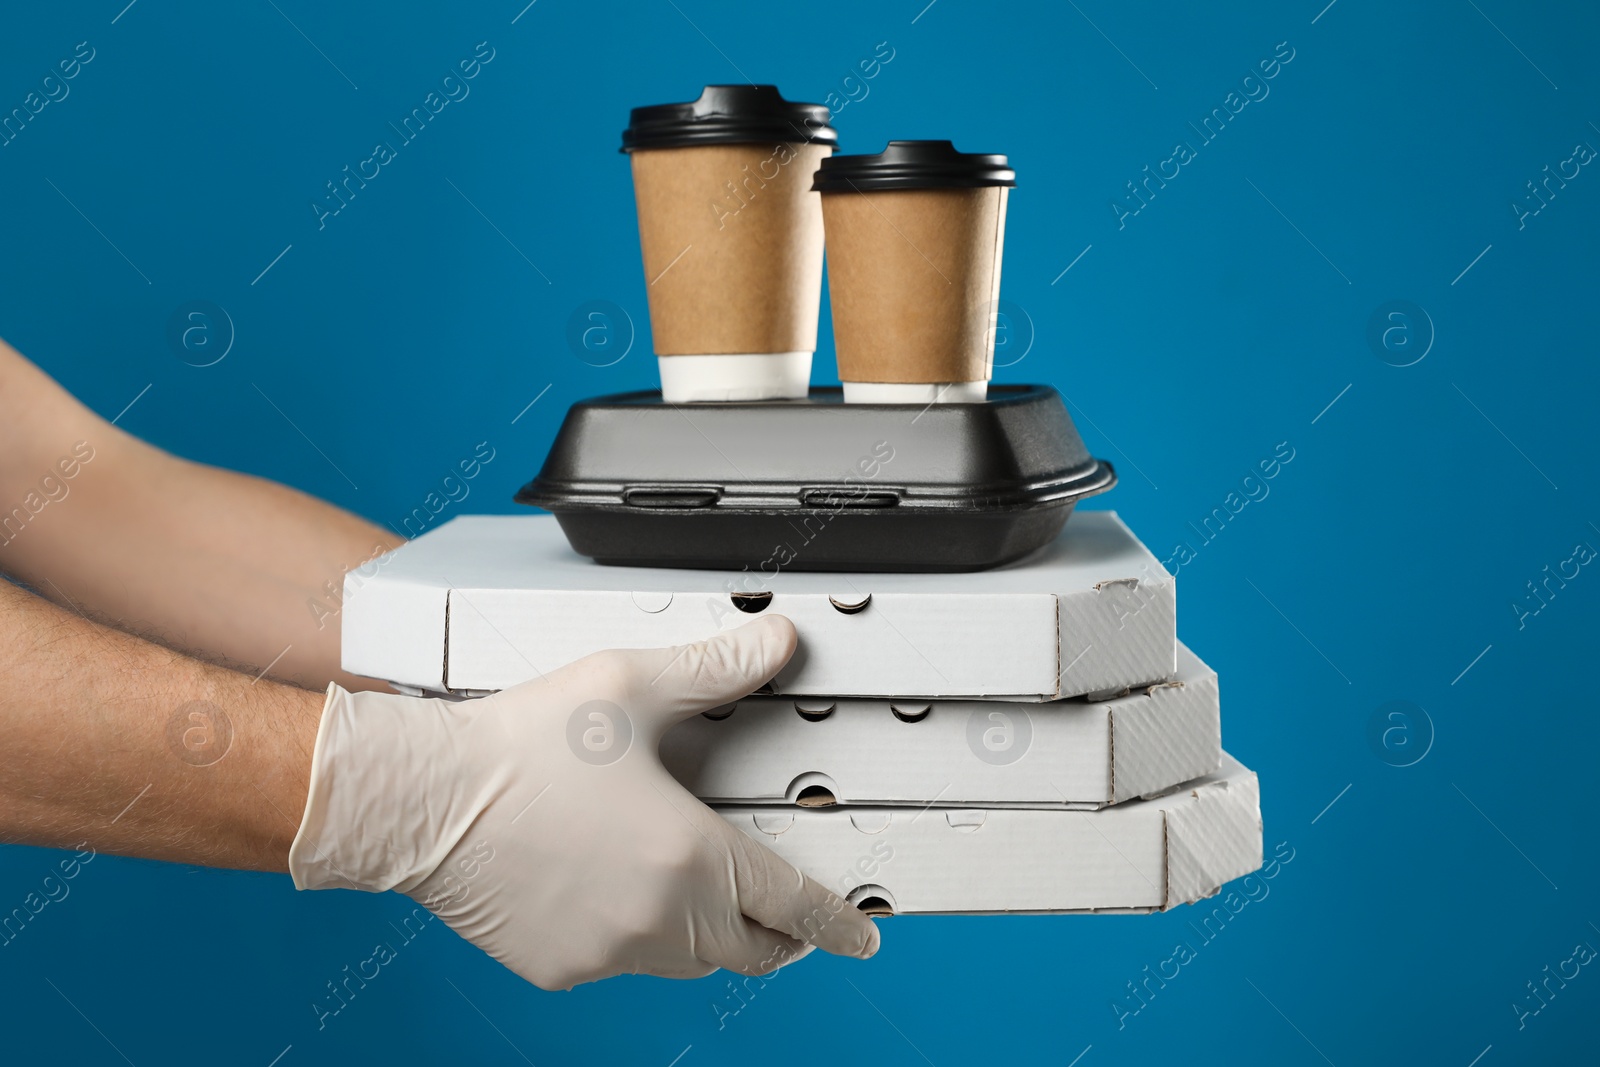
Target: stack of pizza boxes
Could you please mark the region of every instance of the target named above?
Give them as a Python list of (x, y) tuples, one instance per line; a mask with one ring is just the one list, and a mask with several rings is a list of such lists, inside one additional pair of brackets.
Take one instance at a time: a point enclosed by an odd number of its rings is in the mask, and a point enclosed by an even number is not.
[[(800, 651), (759, 693), (687, 720), (666, 733), (659, 754), (678, 781), (735, 825), (870, 913), (1148, 912), (1202, 899), (1262, 863), (1258, 779), (1221, 750), (1218, 677), (1176, 637), (1176, 582), (1113, 511), (1081, 511), (1053, 541), (1016, 562), (985, 570), (943, 573), (603, 566), (574, 552), (554, 515), (466, 516), (450, 521), (346, 580), (344, 668), (389, 680), (405, 691), (473, 696), (507, 687), (604, 648), (665, 646), (702, 639), (768, 612), (788, 616), (800, 632)], [(587, 735), (616, 745), (616, 732)]]

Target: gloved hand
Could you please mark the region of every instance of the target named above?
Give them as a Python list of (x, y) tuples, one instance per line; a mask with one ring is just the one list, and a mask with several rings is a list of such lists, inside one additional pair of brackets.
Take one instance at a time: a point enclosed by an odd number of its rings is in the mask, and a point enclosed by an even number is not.
[(459, 702), (342, 690), (331, 684), (317, 739), (306, 811), (288, 857), (298, 889), (346, 888), (407, 893), (516, 973), (549, 990), (624, 973), (696, 978), (722, 967), (745, 974), (765, 973), (819, 948), (837, 954), (869, 958), (880, 944), (876, 926), (862, 913), (712, 812), (667, 774), (656, 755), (661, 734), (682, 719), (740, 698), (774, 676), (796, 649), (796, 634), (789, 620), (770, 615), (707, 641), (677, 648), (602, 652), (492, 696)]

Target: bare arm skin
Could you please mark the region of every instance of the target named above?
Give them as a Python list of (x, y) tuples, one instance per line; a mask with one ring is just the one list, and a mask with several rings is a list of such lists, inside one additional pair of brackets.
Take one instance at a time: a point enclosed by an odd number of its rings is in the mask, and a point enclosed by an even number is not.
[(325, 502), (269, 481), (182, 460), (130, 436), (93, 413), (11, 348), (0, 341), (0, 571), (57, 603), (200, 657), (230, 664), (320, 691), (332, 679), (349, 689), (374, 688), (376, 683), (343, 673), (339, 664), (338, 596), (344, 573), (402, 542), (397, 536)]
[(289, 848), (304, 812), (313, 748), (325, 696), (207, 664), (84, 619), (0, 580), (0, 721), (5, 727), (5, 758), (0, 761), (0, 841), (58, 847), (89, 846), (97, 851), (216, 866), (285, 872)]

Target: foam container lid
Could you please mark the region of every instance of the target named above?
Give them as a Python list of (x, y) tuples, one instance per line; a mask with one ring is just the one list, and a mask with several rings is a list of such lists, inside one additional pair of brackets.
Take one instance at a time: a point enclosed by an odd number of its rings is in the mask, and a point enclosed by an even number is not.
[(937, 404), (843, 403), (840, 387), (817, 387), (803, 400), (671, 405), (653, 391), (602, 397), (573, 404), (539, 474), (518, 493), (515, 500), (555, 512), (575, 550), (603, 562), (632, 565), (839, 570), (976, 570), (1021, 557), (1057, 536), (1077, 500), (1109, 490), (1117, 481), (1113, 468), (1089, 454), (1057, 391), (1046, 386), (991, 386), (986, 400)]

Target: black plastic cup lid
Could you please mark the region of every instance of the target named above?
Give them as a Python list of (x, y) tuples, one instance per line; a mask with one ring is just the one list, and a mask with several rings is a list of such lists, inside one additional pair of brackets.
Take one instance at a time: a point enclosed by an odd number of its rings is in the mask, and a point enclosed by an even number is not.
[(889, 142), (885, 151), (875, 155), (844, 155), (823, 159), (814, 179), (813, 191), (824, 193), (840, 192), (1014, 186), (1016, 175), (1004, 154), (961, 154), (949, 140), (904, 140)]
[(622, 133), (622, 152), (638, 149), (750, 143), (812, 143), (828, 145), (837, 144), (837, 133), (829, 124), (831, 113), (827, 106), (785, 100), (774, 85), (709, 85), (694, 102), (646, 106), (632, 109), (629, 127)]

